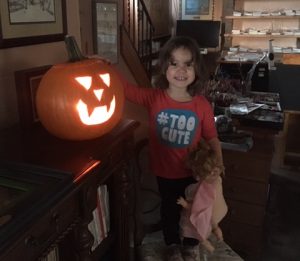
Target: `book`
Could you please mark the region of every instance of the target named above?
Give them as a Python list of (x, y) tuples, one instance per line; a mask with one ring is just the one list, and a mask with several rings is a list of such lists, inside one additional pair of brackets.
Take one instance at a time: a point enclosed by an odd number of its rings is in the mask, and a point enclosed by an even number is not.
[(52, 249), (51, 249), (49, 253), (45, 257), (41, 258), (41, 261), (59, 261), (59, 250), (58, 246), (56, 246)]
[(106, 185), (101, 185), (103, 186), (99, 186), (97, 190), (98, 194), (99, 203), (100, 207), (103, 224), (104, 237), (107, 237), (109, 230), (110, 223), (109, 210), (109, 201), (107, 187)]
[(110, 216), (109, 199), (109, 194), (107, 185), (103, 185), (105, 186), (102, 186), (103, 194), (102, 192), (104, 202), (105, 214), (105, 218), (107, 230), (108, 233), (110, 230)]
[(97, 189), (97, 204), (95, 209), (92, 211), (93, 219), (88, 225), (88, 229), (92, 234), (94, 238), (94, 242), (91, 249), (93, 252), (101, 242), (108, 236), (108, 232), (110, 231), (110, 227), (109, 202), (109, 197), (108, 192), (107, 185), (100, 185)]
[(88, 224), (88, 228), (92, 235), (94, 239), (93, 244), (91, 248), (91, 249), (93, 252), (96, 248), (98, 244), (97, 240), (96, 239), (97, 235), (96, 237), (96, 232), (95, 223), (94, 219)]
[(102, 240), (108, 235), (105, 235), (105, 224), (104, 220), (105, 221), (103, 217), (104, 216), (103, 212), (103, 208), (100, 197), (101, 197), (101, 196), (98, 191), (99, 187), (97, 189), (97, 212), (99, 220), (99, 232), (101, 240)]
[(97, 206), (93, 211), (93, 220), (95, 228), (95, 234), (94, 241), (96, 241), (96, 247), (100, 244), (102, 240), (101, 235), (101, 229), (99, 217), (97, 209)]
[(93, 210), (92, 214), (93, 216), (93, 220), (88, 224), (88, 228), (91, 233), (92, 233), (94, 240), (91, 250), (94, 251), (97, 247), (102, 241), (105, 237), (103, 235), (103, 228), (101, 224), (102, 216), (101, 218), (99, 217), (98, 206)]

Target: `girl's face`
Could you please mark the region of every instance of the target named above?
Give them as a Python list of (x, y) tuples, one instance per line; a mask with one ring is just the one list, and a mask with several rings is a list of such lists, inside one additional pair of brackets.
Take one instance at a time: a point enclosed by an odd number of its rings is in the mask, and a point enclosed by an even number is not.
[(194, 64), (192, 60), (192, 56), (191, 52), (187, 49), (181, 47), (179, 48), (174, 50), (172, 53), (169, 65), (166, 72), (166, 77), (169, 83), (169, 88), (182, 88), (187, 89), (187, 88), (195, 79), (195, 75)]

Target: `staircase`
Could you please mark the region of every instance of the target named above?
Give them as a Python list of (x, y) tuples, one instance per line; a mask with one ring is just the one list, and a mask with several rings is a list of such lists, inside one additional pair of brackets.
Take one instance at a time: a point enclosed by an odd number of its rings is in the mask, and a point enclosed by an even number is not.
[(143, 0), (123, 0), (123, 23), (121, 27), (120, 42), (120, 47), (122, 56), (124, 60), (128, 66), (138, 84), (144, 87), (151, 87), (152, 65), (152, 40), (154, 31), (154, 27), (153, 25), (145, 4)]

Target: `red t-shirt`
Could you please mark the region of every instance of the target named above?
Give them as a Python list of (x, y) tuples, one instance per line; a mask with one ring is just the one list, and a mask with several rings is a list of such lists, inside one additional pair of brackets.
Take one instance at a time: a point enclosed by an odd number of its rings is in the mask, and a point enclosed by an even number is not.
[(185, 167), (185, 160), (189, 147), (194, 146), (203, 138), (209, 140), (217, 136), (217, 132), (215, 126), (213, 111), (211, 106), (204, 96), (195, 96), (190, 102), (177, 102), (170, 97), (165, 90), (150, 88), (139, 88), (129, 83), (125, 83), (125, 97), (132, 102), (145, 106), (147, 108), (149, 116), (149, 125), (150, 131), (149, 136), (150, 164), (152, 172), (156, 175), (164, 178), (175, 179), (191, 176), (191, 172)]

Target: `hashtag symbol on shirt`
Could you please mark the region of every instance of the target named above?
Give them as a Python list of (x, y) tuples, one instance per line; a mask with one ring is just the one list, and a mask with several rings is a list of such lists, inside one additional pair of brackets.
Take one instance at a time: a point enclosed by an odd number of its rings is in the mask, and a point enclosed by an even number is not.
[(162, 112), (158, 115), (158, 119), (157, 120), (160, 125), (166, 125), (168, 123), (169, 117), (167, 113)]

